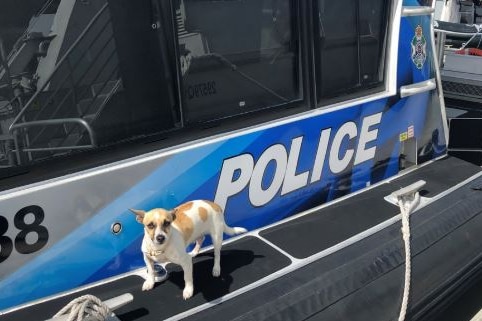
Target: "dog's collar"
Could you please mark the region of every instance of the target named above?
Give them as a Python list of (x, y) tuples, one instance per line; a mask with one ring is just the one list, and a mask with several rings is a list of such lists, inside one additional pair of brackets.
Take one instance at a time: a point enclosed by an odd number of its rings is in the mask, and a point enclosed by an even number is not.
[(152, 257), (156, 257), (160, 255), (164, 254), (165, 251), (163, 250), (159, 250), (155, 249), (152, 247), (148, 246), (145, 253), (149, 256)]

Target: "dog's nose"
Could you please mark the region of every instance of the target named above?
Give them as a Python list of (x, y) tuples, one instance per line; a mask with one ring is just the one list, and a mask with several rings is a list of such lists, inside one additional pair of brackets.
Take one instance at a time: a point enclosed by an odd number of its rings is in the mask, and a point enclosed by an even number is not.
[(165, 240), (165, 236), (161, 234), (156, 236), (156, 241), (160, 244), (162, 244)]

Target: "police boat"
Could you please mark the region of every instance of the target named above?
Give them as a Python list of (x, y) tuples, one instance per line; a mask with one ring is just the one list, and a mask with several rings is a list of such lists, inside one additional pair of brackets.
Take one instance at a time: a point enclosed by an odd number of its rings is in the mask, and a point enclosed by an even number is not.
[[(481, 277), (482, 261), (482, 168), (449, 153), (450, 135), (434, 27), (434, 12), (439, 1), (421, 0), (25, 0), (1, 0), (0, 9), (0, 320), (348, 320), (436, 320), (447, 305)], [(212, 277), (213, 251), (209, 239), (193, 262), (194, 295), (188, 300), (182, 299), (183, 271), (179, 266), (167, 263), (155, 265), (157, 283), (151, 291), (141, 291), (147, 272), (141, 251), (143, 228), (128, 209), (173, 208), (195, 198), (213, 201), (223, 209), (228, 226), (244, 226), (249, 232), (223, 240), (220, 277)]]

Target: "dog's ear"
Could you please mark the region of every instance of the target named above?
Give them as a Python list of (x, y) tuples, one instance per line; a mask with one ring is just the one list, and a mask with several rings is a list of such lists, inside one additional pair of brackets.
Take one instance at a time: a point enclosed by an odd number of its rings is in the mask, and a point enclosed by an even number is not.
[(136, 221), (142, 224), (143, 224), (143, 222), (144, 216), (146, 212), (142, 210), (130, 209), (129, 210), (136, 215)]
[(177, 209), (178, 208), (171, 210), (169, 213), (171, 217), (171, 222), (172, 222), (176, 219), (176, 215)]

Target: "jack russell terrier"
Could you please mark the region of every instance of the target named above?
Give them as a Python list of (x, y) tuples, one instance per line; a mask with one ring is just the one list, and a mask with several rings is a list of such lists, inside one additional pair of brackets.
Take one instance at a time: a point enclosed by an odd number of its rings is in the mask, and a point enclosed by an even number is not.
[[(214, 250), (214, 266), (211, 274), (217, 278), (220, 274), (220, 254), (223, 238), (223, 233), (230, 235), (235, 235), (247, 232), (246, 228), (238, 227), (229, 227), (225, 222), (223, 211), (220, 206), (212, 202), (204, 200), (196, 200), (182, 204), (171, 211), (158, 208), (147, 211), (130, 209), (136, 216), (136, 220), (144, 226), (144, 236), (141, 248), (148, 271), (148, 276), (142, 287), (144, 291), (152, 289), (155, 283), (154, 262), (170, 262), (180, 265), (184, 272), (185, 285), (182, 298), (187, 299), (193, 295), (192, 264), (192, 258), (198, 254), (204, 240), (204, 235), (211, 234)], [(196, 245), (190, 253), (186, 253), (186, 247), (196, 240)]]

